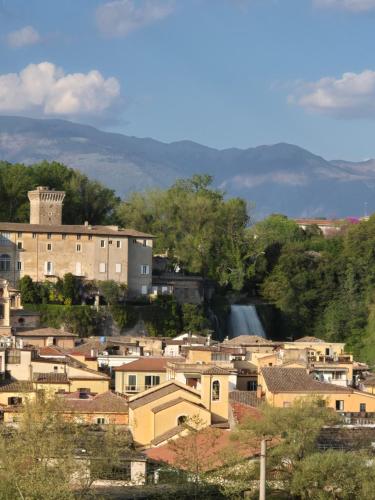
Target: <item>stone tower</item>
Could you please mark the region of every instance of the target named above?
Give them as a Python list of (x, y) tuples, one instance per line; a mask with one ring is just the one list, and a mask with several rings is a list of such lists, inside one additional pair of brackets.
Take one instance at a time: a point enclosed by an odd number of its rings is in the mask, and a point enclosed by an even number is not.
[(30, 224), (55, 225), (62, 225), (62, 213), (63, 201), (65, 197), (65, 192), (52, 190), (44, 186), (38, 186), (35, 190), (27, 192), (30, 203)]

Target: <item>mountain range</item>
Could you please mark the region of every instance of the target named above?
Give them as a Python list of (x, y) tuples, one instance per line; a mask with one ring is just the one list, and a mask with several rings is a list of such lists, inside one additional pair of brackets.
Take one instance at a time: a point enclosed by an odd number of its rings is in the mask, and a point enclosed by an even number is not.
[(298, 146), (282, 143), (245, 149), (233, 148), (218, 150), (187, 140), (165, 143), (149, 138), (138, 138), (116, 133), (105, 132), (90, 126), (57, 119), (37, 119), (14, 116), (0, 116), (0, 160), (29, 164), (45, 160), (61, 162), (78, 170), (116, 190), (118, 195), (125, 197), (134, 191), (155, 187), (168, 187), (178, 178), (185, 178), (197, 173), (207, 173), (212, 175), (216, 186), (224, 190), (230, 196), (242, 196), (252, 205), (255, 218), (260, 218), (272, 213), (283, 213), (292, 217), (330, 217), (363, 216), (365, 209), (370, 213), (375, 212), (375, 160), (360, 162), (350, 162), (343, 160), (329, 161)]

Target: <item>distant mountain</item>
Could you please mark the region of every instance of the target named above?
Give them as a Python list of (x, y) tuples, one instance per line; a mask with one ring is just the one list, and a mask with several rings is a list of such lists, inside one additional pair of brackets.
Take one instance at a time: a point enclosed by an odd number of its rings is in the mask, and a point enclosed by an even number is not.
[(222, 150), (211, 148), (189, 141), (181, 141), (168, 144), (148, 138), (139, 138), (101, 131), (93, 127), (62, 120), (46, 119), (42, 120), (10, 116), (0, 116), (0, 159), (29, 164), (43, 160), (56, 160), (78, 169), (116, 190), (119, 195), (124, 196), (135, 190), (143, 190), (150, 187), (166, 187), (178, 178), (188, 177), (195, 173), (208, 173), (214, 176), (216, 185), (223, 188), (230, 196), (239, 195), (256, 204), (255, 215), (259, 217), (275, 212), (283, 213), (292, 216), (340, 217), (363, 214), (366, 202), (368, 212), (375, 212), (375, 159), (357, 163), (344, 161), (328, 161), (297, 146), (283, 143), (246, 149), (233, 148)]

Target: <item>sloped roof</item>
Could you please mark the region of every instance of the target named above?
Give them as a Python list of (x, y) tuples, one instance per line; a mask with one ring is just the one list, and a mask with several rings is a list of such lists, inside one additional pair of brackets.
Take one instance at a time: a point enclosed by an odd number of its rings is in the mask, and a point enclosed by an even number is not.
[(170, 407), (175, 406), (181, 403), (188, 403), (196, 406), (201, 408), (205, 408), (202, 404), (188, 400), (182, 397), (181, 397), (168, 401), (160, 405), (156, 406), (150, 410), (154, 413), (157, 413), (166, 409)]
[(352, 393), (353, 389), (332, 384), (320, 382), (315, 380), (308, 374), (304, 368), (263, 367), (261, 371), (268, 389), (274, 393), (291, 392), (304, 393), (309, 392), (317, 394), (332, 393), (341, 393), (345, 392)]
[(249, 345), (258, 344), (265, 345), (267, 344), (271, 346), (275, 343), (272, 341), (259, 336), (253, 335), (241, 335), (236, 337), (235, 337), (226, 341), (225, 340), (225, 344), (237, 345), (241, 346), (242, 345)]
[(317, 343), (324, 343), (325, 341), (321, 339), (311, 336), (307, 336), (300, 338), (294, 341), (296, 342), (300, 342)]
[(64, 402), (64, 406), (63, 411), (81, 412), (85, 412), (89, 413), (93, 412), (114, 413), (128, 413), (128, 403), (126, 398), (115, 394), (110, 391), (95, 395), (88, 395), (88, 399), (83, 399), (79, 397), (79, 392), (65, 394), (60, 396)]
[(131, 229), (117, 229), (113, 226), (95, 225), (90, 226), (82, 225), (52, 225), (34, 224), (20, 223), (0, 222), (0, 231), (21, 232), (47, 233), (81, 234), (111, 236), (115, 237), (118, 236), (123, 236), (153, 238), (151, 234), (141, 232)]
[(178, 382), (174, 380), (171, 380), (153, 388), (147, 390), (143, 392), (136, 395), (129, 399), (129, 406), (132, 410), (157, 400), (167, 395), (179, 390), (183, 390), (187, 392), (193, 393), (198, 399), (202, 396), (195, 390), (184, 384)]
[[(164, 433), (158, 436), (151, 441), (151, 443), (155, 446), (171, 439), (186, 430), (183, 426), (179, 425), (174, 427), (170, 429)], [(146, 449), (146, 454), (151, 458), (155, 458), (152, 454), (152, 453), (148, 454)]]
[(53, 328), (47, 327), (45, 328), (37, 328), (21, 330), (21, 329), (17, 330), (14, 335), (18, 337), (50, 337), (54, 336), (59, 337), (77, 337), (79, 335)]
[(62, 350), (63, 349), (56, 347), (58, 346), (47, 346), (45, 347), (41, 347), (38, 349), (40, 357), (41, 356), (57, 356), (62, 357), (66, 356), (67, 353)]
[(46, 373), (42, 373), (34, 372), (33, 375), (33, 382), (39, 383), (54, 384), (68, 384), (69, 382), (68, 378), (66, 373), (50, 372)]
[(156, 357), (152, 357), (146, 356), (139, 359), (123, 365), (114, 369), (115, 371), (128, 372), (138, 371), (145, 372), (165, 372), (167, 367), (167, 363), (177, 358)]
[(30, 381), (25, 381), (14, 380), (10, 381), (7, 381), (3, 382), (0, 386), (0, 392), (32, 392), (34, 391), (32, 382)]

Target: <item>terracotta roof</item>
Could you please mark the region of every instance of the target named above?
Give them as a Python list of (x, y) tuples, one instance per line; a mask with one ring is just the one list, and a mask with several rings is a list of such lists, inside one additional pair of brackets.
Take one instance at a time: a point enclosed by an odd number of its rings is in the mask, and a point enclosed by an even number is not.
[(173, 381), (169, 381), (155, 388), (149, 389), (129, 399), (129, 406), (132, 410), (157, 400), (167, 395), (180, 390), (184, 390), (188, 392), (193, 393), (196, 397), (200, 399), (200, 395), (198, 392), (184, 384)]
[(34, 372), (33, 375), (33, 382), (39, 383), (54, 384), (68, 384), (69, 382), (68, 378), (66, 373), (50, 372), (46, 373), (42, 373)]
[(296, 342), (300, 342), (317, 343), (324, 343), (325, 341), (321, 339), (311, 336), (307, 336), (300, 338), (294, 341)]
[[(187, 435), (179, 437), (173, 442), (180, 447), (185, 447), (188, 453), (192, 449), (192, 456), (195, 452), (196, 445), (200, 451), (200, 455), (205, 457), (203, 466), (206, 471), (213, 470), (225, 465), (226, 450), (230, 453), (237, 452), (240, 458), (245, 459), (259, 454), (259, 443), (254, 439), (250, 442), (233, 441), (230, 439), (231, 435), (231, 431), (209, 427), (199, 431), (197, 436)], [(187, 467), (180, 464), (173, 445), (169, 443), (164, 445), (144, 450), (149, 459), (179, 467), (183, 469)], [(181, 433), (184, 428), (180, 426), (172, 429), (164, 435), (159, 436), (151, 443), (155, 446), (176, 436)]]
[(60, 396), (64, 401), (64, 406), (63, 411), (82, 412), (123, 413), (128, 413), (128, 403), (126, 398), (115, 394), (110, 391), (104, 393), (95, 395), (89, 394), (86, 400), (79, 397), (79, 392), (65, 394)]
[(157, 413), (166, 409), (170, 407), (175, 406), (181, 403), (188, 403), (203, 408), (205, 408), (202, 404), (188, 400), (182, 397), (181, 397), (168, 401), (155, 407), (150, 410), (154, 413)]
[(30, 381), (24, 381), (12, 380), (14, 381), (9, 381), (3, 382), (0, 386), (0, 392), (32, 392), (34, 391), (32, 382)]
[(180, 372), (184, 372), (188, 373), (188, 372), (204, 374), (209, 375), (222, 375), (229, 374), (230, 371), (214, 364), (202, 363), (187, 363), (176, 361), (169, 361), (169, 366), (173, 369)]
[(267, 345), (274, 345), (274, 342), (272, 341), (259, 336), (253, 335), (242, 335), (235, 337), (226, 341), (225, 340), (225, 344), (237, 345), (241, 346), (242, 345), (252, 345), (256, 344)]
[(78, 337), (78, 335), (69, 332), (65, 332), (61, 330), (53, 328), (47, 327), (49, 328), (37, 328), (24, 330), (20, 330), (16, 331), (14, 335), (18, 337), (49, 337), (53, 336), (64, 337)]
[(261, 371), (268, 389), (273, 393), (290, 392), (296, 392), (301, 393), (310, 392), (318, 394), (333, 393), (353, 392), (353, 390), (347, 387), (338, 386), (333, 384), (325, 383), (314, 380), (311, 376), (307, 374), (306, 370), (302, 368), (263, 367)]
[[(150, 443), (156, 446), (162, 443), (171, 439), (186, 430), (183, 426), (179, 425), (181, 426), (176, 426), (170, 429), (169, 430), (153, 439)], [(146, 450), (146, 454), (148, 455), (147, 451), (151, 451), (150, 450)], [(149, 458), (153, 458), (155, 457), (149, 456)]]
[(48, 346), (44, 347), (41, 347), (38, 349), (40, 357), (41, 356), (54, 356), (65, 357), (66, 353), (56, 347)]
[(230, 372), (228, 370), (221, 367), (219, 366), (213, 365), (205, 369), (203, 369), (201, 373), (207, 375), (229, 375)]
[(139, 359), (123, 365), (114, 369), (115, 371), (128, 372), (138, 371), (145, 372), (166, 372), (167, 363), (174, 359), (181, 360), (181, 358), (153, 357), (144, 356)]
[(126, 236), (143, 238), (154, 238), (151, 234), (141, 232), (131, 229), (115, 229), (115, 226), (103, 226), (67, 225), (48, 225), (36, 224), (18, 223), (0, 222), (0, 231), (40, 233), (81, 234), (109, 236)]

